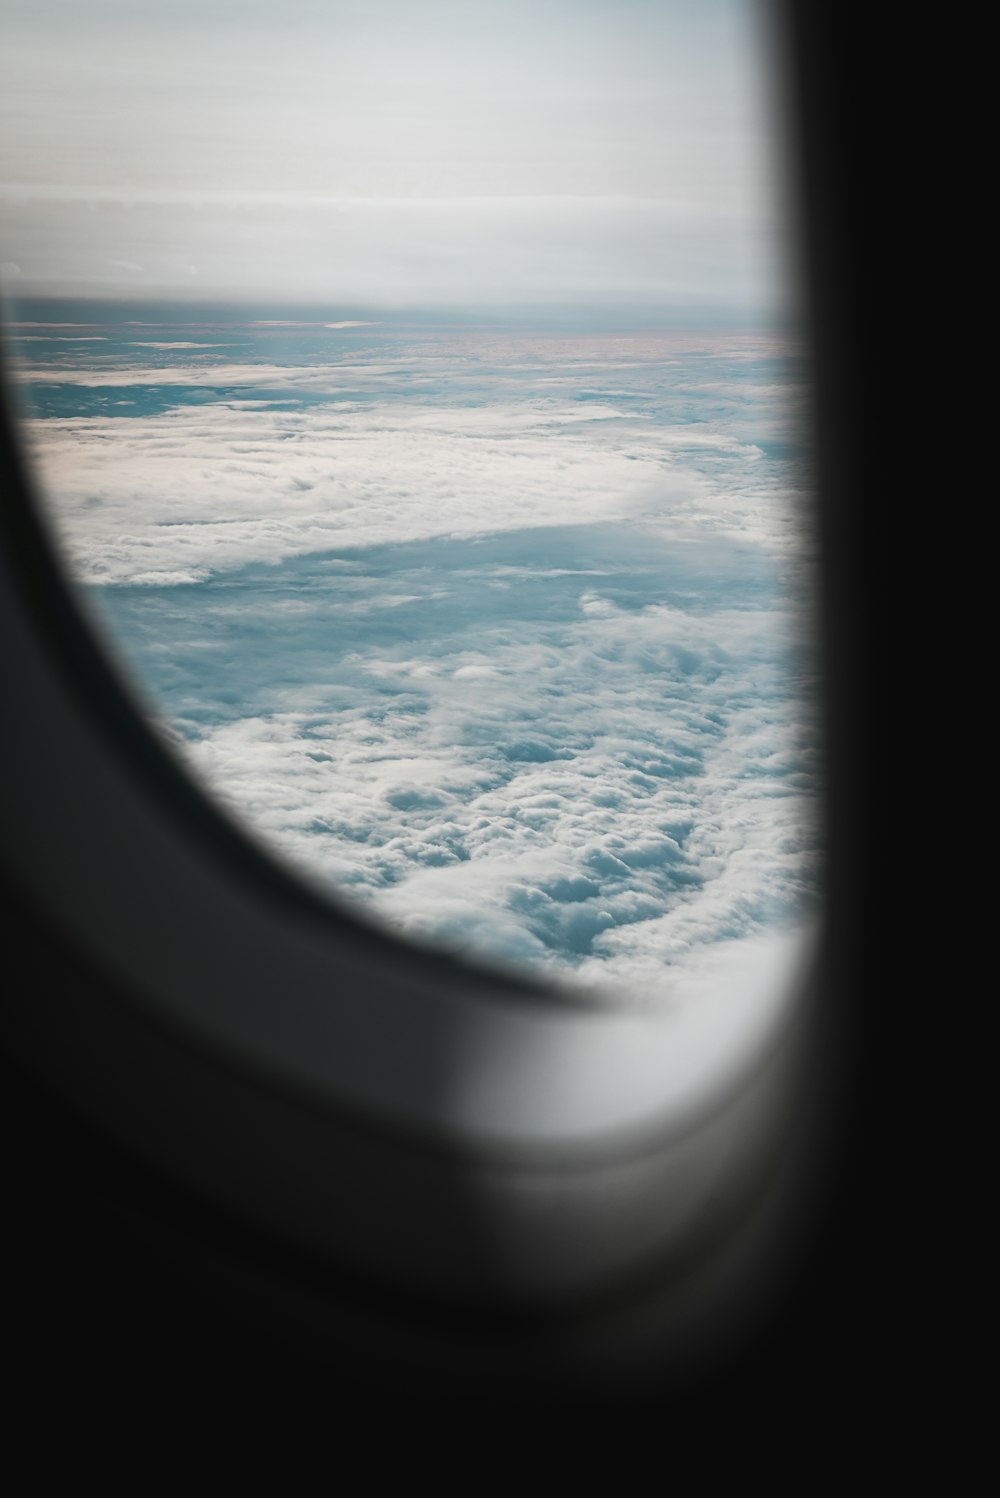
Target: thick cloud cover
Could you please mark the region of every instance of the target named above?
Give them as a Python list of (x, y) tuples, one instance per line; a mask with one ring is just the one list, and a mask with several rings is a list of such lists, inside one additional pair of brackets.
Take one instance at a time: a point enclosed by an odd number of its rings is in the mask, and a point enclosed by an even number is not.
[(792, 941), (815, 897), (817, 757), (808, 602), (809, 562), (795, 360), (765, 339), (527, 335), (491, 330), (375, 327), (345, 319), (338, 327), (25, 329), (22, 371), (38, 470), (70, 562), (141, 682), (152, 710), (208, 784), (275, 847), (337, 894), (412, 936), (589, 986), (639, 994), (698, 987)]

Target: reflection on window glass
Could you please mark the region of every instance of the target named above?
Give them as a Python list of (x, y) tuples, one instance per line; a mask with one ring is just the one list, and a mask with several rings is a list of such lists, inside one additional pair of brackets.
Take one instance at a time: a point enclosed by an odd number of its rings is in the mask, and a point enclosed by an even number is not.
[(809, 919), (817, 881), (817, 761), (803, 359), (788, 289), (792, 279), (765, 18), (750, 2), (327, 0), (322, 4), (182, 3), (154, 12), (109, 0), (83, 6), (9, 0), (3, 64), (2, 249), (8, 355), (32, 460), (70, 567), (178, 752), (227, 806), (338, 898), (414, 939), (620, 995), (691, 992), (782, 963)]

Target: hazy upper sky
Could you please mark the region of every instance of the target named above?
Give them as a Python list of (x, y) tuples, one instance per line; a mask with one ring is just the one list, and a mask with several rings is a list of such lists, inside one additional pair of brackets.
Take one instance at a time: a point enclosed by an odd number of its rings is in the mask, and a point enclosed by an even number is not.
[(290, 0), (279, 13), (255, 0), (174, 0), (168, 7), (135, 0), (4, 0), (0, 54), (0, 251), (4, 289), (16, 295), (65, 294), (232, 298), (385, 306), (598, 303), (692, 313), (709, 310), (755, 315), (780, 307), (788, 277), (771, 51), (760, 4), (747, 0)]

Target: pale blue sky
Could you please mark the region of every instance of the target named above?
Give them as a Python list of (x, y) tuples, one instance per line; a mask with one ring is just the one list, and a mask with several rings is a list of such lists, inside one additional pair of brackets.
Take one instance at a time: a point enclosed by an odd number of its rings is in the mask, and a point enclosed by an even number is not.
[(788, 275), (775, 99), (765, 12), (755, 0), (617, 0), (614, 4), (583, 0), (327, 0), (273, 9), (256, 3), (146, 5), (105, 0), (83, 7), (46, 0), (7, 0), (0, 72), (0, 260), (8, 293), (255, 298), (385, 305), (609, 302), (661, 309), (729, 309), (750, 315), (781, 306)]

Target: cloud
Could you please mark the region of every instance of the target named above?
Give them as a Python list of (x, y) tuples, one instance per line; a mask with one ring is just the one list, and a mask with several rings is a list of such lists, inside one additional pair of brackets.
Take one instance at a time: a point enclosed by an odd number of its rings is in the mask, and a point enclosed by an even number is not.
[[(621, 586), (608, 531), (595, 526), (580, 574), (546, 566), (552, 550), (582, 549), (585, 538), (558, 529), (435, 543), (436, 565), (417, 592), (428, 554), (420, 544), (353, 552), (350, 573), (308, 556), (253, 576), (227, 574), (193, 614), (172, 588), (159, 590), (156, 608), (140, 590), (109, 589), (104, 598), (117, 631), (186, 738), (183, 752), (209, 785), (299, 867), (413, 938), (509, 963), (529, 961), (549, 974), (600, 988), (613, 981), (641, 993), (694, 977), (712, 947), (794, 927), (814, 893), (817, 868), (815, 726), (788, 670), (790, 620), (778, 610), (714, 607), (707, 589), (697, 610), (615, 601)], [(539, 555), (538, 579), (524, 566), (516, 607), (491, 608), (485, 586), (498, 554), (526, 547)], [(726, 557), (712, 549), (713, 592), (723, 596), (745, 580), (720, 575)], [(390, 567), (394, 584), (413, 584), (414, 592), (380, 598)], [(609, 594), (605, 610), (584, 609), (596, 585)]]
[[(30, 363), (19, 371), (29, 399), (79, 411), (82, 388), (94, 391), (88, 414), (26, 422), (40, 475), (77, 568), (90, 583), (204, 577), (221, 568), (338, 547), (539, 525), (616, 521), (647, 526), (664, 536), (740, 535), (795, 557), (802, 541), (788, 506), (788, 467), (766, 459), (758, 443), (795, 425), (787, 391), (739, 373), (738, 385), (700, 358), (692, 367), (684, 340), (628, 338), (595, 349), (568, 339), (490, 339), (491, 366), (473, 365), (474, 336), (381, 336), (368, 347), (352, 345), (333, 363), (321, 341), (310, 363), (180, 359), (185, 350), (161, 350), (157, 364), (133, 362), (117, 351), (100, 365), (82, 350), (75, 364)], [(765, 341), (736, 345), (769, 365)]]
[[(802, 645), (807, 566), (794, 452), (796, 390), (772, 348), (742, 343), (693, 349), (670, 339), (528, 339), (494, 333), (385, 334), (338, 364), (299, 330), (300, 364), (234, 359), (226, 392), (191, 381), (197, 364), (171, 365), (170, 404), (146, 414), (35, 417), (30, 424), (36, 460), (60, 532), (101, 616), (179, 752), (223, 801), (270, 845), (339, 899), (418, 940), (620, 995), (702, 994), (710, 973), (735, 973), (739, 955), (782, 962), (815, 897), (819, 856), (815, 811), (819, 772), (812, 663)], [(161, 369), (79, 353), (75, 391), (129, 389), (138, 401)]]

